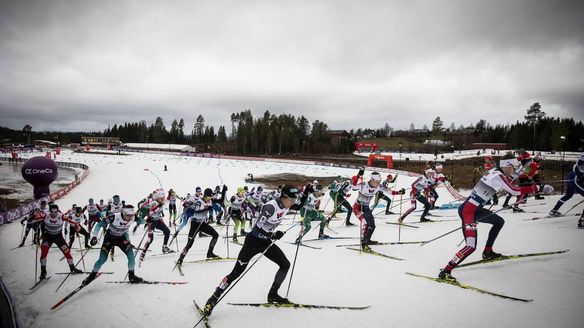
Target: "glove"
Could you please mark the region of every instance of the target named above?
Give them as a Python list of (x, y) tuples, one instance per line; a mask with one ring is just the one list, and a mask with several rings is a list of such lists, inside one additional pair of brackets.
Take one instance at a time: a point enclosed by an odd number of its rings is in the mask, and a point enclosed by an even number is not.
[(21, 225), (25, 225), (25, 221), (20, 221)]
[(90, 241), (90, 245), (93, 246), (95, 246), (98, 242), (97, 238), (95, 237), (93, 237)]
[(281, 231), (275, 231), (272, 235), (271, 239), (275, 240), (279, 240), (280, 239), (284, 236), (285, 232)]
[(225, 192), (229, 189), (228, 188), (226, 185), (223, 185), (223, 190), (221, 191)]
[(364, 175), (364, 171), (365, 170), (361, 169), (358, 171), (358, 175), (356, 175), (360, 177)]
[(406, 189), (402, 188), (397, 192), (401, 195), (404, 195), (405, 194), (405, 190)]

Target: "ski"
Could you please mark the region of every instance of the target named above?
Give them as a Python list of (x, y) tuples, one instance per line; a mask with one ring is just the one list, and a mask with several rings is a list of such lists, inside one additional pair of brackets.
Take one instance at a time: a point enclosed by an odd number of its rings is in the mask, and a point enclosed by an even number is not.
[[(70, 298), (77, 293), (82, 289), (88, 285), (84, 285), (82, 284), (66, 296), (61, 300), (52, 306), (51, 309), (52, 310), (56, 309), (58, 307)], [(92, 282), (100, 276), (101, 276), (101, 272), (99, 272), (98, 274), (97, 272), (96, 278), (89, 283), (91, 283)]]
[(412, 222), (412, 224), (416, 224), (431, 223), (447, 222), (451, 222), (460, 221), (460, 219), (442, 219), (434, 220), (430, 219), (429, 221), (423, 221), (425, 222), (420, 221), (416, 222)]
[(186, 284), (189, 282), (171, 281), (149, 281), (143, 280), (145, 281), (134, 283), (136, 282), (131, 282), (126, 280), (124, 281), (106, 281), (106, 283), (116, 283), (123, 284), (121, 283), (132, 284), (158, 284), (177, 285), (181, 285)]
[[(379, 242), (376, 244), (374, 245), (393, 245), (412, 244), (421, 244), (426, 242), (424, 241), (404, 241), (402, 242)], [(344, 247), (361, 246), (361, 244), (347, 244), (343, 245), (336, 245), (336, 247)]]
[(28, 289), (32, 291), (33, 290), (37, 288), (35, 287), (37, 287), (51, 278), (50, 274), (49, 276), (46, 277), (46, 278), (39, 280), (30, 288)]
[(524, 220), (527, 221), (536, 220), (547, 219), (561, 218), (572, 217), (577, 217), (581, 215), (579, 214), (571, 214), (565, 215), (566, 214), (559, 216), (549, 216), (551, 215), (536, 217)]
[(420, 227), (416, 226), (405, 224), (400, 224), (396, 222), (385, 222), (386, 224), (395, 225), (412, 228), (418, 228)]
[(354, 239), (358, 239), (358, 237), (336, 237), (332, 236), (331, 238), (330, 236), (327, 238), (322, 238), (306, 239), (302, 240), (305, 242), (310, 241), (330, 240), (337, 240)]
[[(309, 245), (302, 243), (300, 243), (300, 247), (301, 246), (313, 249), (322, 249), (322, 247), (318, 247)], [(288, 243), (297, 246), (295, 245), (299, 245), (295, 242), (288, 242)]]
[[(66, 275), (72, 273), (70, 272), (61, 272), (57, 273), (54, 274), (58, 275)], [(100, 274), (112, 274), (115, 272), (100, 272)], [(86, 271), (81, 273), (79, 274), (89, 274), (93, 272), (90, 271)]]
[(196, 260), (190, 261), (186, 261), (183, 263), (198, 263), (213, 262), (217, 262), (234, 261), (238, 259), (236, 258), (208, 258), (206, 259)]
[(321, 305), (308, 304), (296, 303), (227, 303), (234, 306), (244, 306), (263, 307), (292, 308), (296, 308), (319, 309), (325, 309), (346, 310), (361, 310), (369, 308), (371, 306), (343, 306)]
[(458, 266), (459, 268), (469, 266), (494, 262), (523, 258), (527, 257), (542, 256), (558, 254), (567, 253), (570, 249), (566, 249), (564, 250), (548, 252), (532, 253), (523, 254), (507, 255), (503, 255), (502, 257), (489, 260), (482, 260), (466, 263)]
[(177, 253), (176, 251), (172, 251), (172, 252), (165, 253), (161, 253), (149, 255), (152, 257), (166, 256), (169, 255), (176, 255)]
[(202, 321), (203, 321), (204, 324), (206, 328), (210, 328), (210, 326), (208, 322), (208, 318), (204, 313), (202, 309), (197, 305), (196, 301), (193, 300), (194, 305), (196, 310), (200, 316), (201, 318), (197, 324)]
[(461, 288), (470, 290), (485, 294), (486, 294), (502, 298), (507, 299), (525, 302), (530, 302), (534, 300), (528, 299), (518, 298), (497, 293), (489, 291), (472, 286), (461, 283), (457, 281), (449, 281), (437, 278), (406, 272), (406, 274), (417, 277), (425, 278), (426, 279), (441, 283), (444, 283), (459, 287)]
[(405, 259), (395, 257), (381, 253), (371, 250), (363, 250), (359, 248), (355, 248), (347, 247), (347, 249), (359, 252), (361, 252), (369, 254), (383, 257), (395, 260), (398, 260), (401, 261)]

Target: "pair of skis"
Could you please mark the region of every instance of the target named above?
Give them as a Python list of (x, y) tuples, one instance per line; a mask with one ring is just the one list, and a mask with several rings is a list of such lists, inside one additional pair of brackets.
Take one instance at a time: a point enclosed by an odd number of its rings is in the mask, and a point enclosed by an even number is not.
[[(519, 298), (498, 293), (479, 288), (469, 285), (460, 282), (456, 280), (454, 281), (448, 280), (416, 274), (414, 273), (406, 272), (406, 274), (417, 277), (423, 278), (437, 282), (444, 283), (459, 287), (465, 289), (506, 299), (524, 302), (529, 302), (534, 301), (531, 299)], [(483, 260), (471, 262), (464, 264), (460, 265), (459, 268), (464, 267), (489, 263), (523, 258), (530, 257), (545, 256), (550, 255), (567, 253), (570, 250), (566, 249), (564, 250), (547, 252), (533, 253), (509, 255), (501, 256), (503, 257), (487, 260)]]
[[(293, 308), (316, 309), (323, 309), (346, 310), (362, 310), (366, 309), (370, 307), (369, 305), (365, 306), (342, 306), (320, 305), (309, 304), (295, 303), (227, 303), (233, 306), (248, 306), (252, 307), (275, 308)], [(194, 306), (200, 317), (199, 321), (195, 324), (195, 328), (202, 321), (206, 328), (210, 328), (209, 321), (208, 317), (205, 315), (203, 310), (199, 307), (197, 303), (193, 299)]]
[[(91, 281), (86, 284), (82, 284), (51, 307), (51, 310), (55, 310), (57, 308), (77, 293), (101, 276), (104, 272), (98, 272), (95, 278)], [(177, 285), (181, 285), (189, 282), (184, 282), (162, 281), (143, 281), (139, 283), (133, 283), (129, 281), (108, 281), (105, 283), (121, 283), (144, 284), (158, 284)], [(43, 281), (49, 280), (50, 276), (42, 280)]]

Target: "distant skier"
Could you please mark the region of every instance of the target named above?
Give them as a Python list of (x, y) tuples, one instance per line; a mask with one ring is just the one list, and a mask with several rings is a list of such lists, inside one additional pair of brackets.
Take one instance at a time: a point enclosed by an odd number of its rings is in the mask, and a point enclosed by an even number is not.
[(403, 223), (406, 217), (414, 211), (417, 207), (417, 202), (424, 204), (424, 209), (420, 218), (420, 222), (428, 222), (432, 220), (426, 218), (432, 206), (424, 194), (432, 194), (431, 187), (434, 183), (433, 177), (436, 173), (433, 169), (429, 168), (425, 170), (424, 175), (419, 177), (413, 182), (411, 186), (410, 197), (410, 201), (412, 206), (398, 219), (398, 223)]
[(163, 218), (164, 215), (163, 211), (163, 207), (165, 200), (165, 194), (164, 190), (160, 189), (156, 191), (154, 196), (155, 198), (149, 207), (149, 212), (147, 220), (148, 233), (148, 238), (145, 244), (139, 259), (140, 263), (144, 260), (147, 251), (154, 238), (154, 228), (162, 231), (164, 235), (164, 239), (162, 249), (162, 253), (170, 253), (175, 252), (167, 246), (168, 240), (170, 236), (170, 232), (169, 228), (165, 224)]
[[(386, 204), (385, 215), (387, 215), (391, 214), (390, 209), (391, 203), (391, 199), (387, 196), (385, 194), (382, 190), (379, 190), (375, 195), (373, 207), (371, 208), (375, 209), (377, 206), (380, 200), (385, 200)], [(388, 174), (386, 178), (386, 179), (381, 182), (381, 186), (389, 190), (389, 184), (395, 182), (397, 175), (396, 177), (392, 176), (394, 175)]]
[(324, 229), (326, 225), (327, 221), (323, 214), (319, 212), (318, 208), (320, 204), (322, 198), (324, 194), (322, 185), (316, 185), (313, 192), (308, 195), (305, 205), (300, 210), (301, 218), (301, 222), (303, 222), (303, 226), (301, 230), (299, 235), (296, 240), (296, 243), (300, 243), (303, 236), (311, 230), (311, 221), (320, 221), (320, 225), (318, 237), (320, 239), (326, 239), (330, 238), (328, 235), (324, 234)]
[(231, 205), (228, 210), (228, 217), (232, 219), (234, 223), (234, 230), (232, 240), (237, 243), (238, 241), (237, 237), (239, 231), (244, 229), (245, 221), (243, 214), (243, 207), (246, 202), (245, 191), (243, 187), (238, 187), (235, 195), (230, 198)]

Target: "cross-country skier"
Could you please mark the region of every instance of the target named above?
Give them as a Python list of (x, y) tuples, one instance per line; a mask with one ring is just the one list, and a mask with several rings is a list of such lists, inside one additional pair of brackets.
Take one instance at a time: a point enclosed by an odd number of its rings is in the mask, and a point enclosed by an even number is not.
[(427, 219), (426, 216), (431, 208), (431, 205), (427, 198), (423, 195), (431, 193), (430, 187), (434, 183), (433, 178), (436, 172), (432, 169), (425, 169), (425, 175), (419, 177), (412, 183), (411, 187), (410, 196), (410, 200), (412, 207), (407, 210), (398, 220), (398, 223), (403, 223), (404, 219), (417, 208), (417, 200), (424, 205), (424, 210), (420, 218), (420, 222), (428, 222), (432, 220)]
[[(379, 190), (375, 195), (374, 204), (372, 208), (376, 208), (380, 200), (385, 200), (387, 204), (386, 203), (385, 215), (387, 215), (391, 214), (390, 209), (389, 211), (391, 204), (391, 199), (381, 190)], [(397, 176), (395, 178), (392, 174), (388, 174), (385, 180), (382, 181), (381, 184), (383, 187), (389, 190), (389, 185), (390, 183), (394, 183)]]
[(78, 229), (79, 225), (65, 215), (59, 212), (59, 207), (55, 204), (49, 205), (49, 214), (44, 213), (37, 210), (35, 213), (35, 220), (44, 222), (45, 230), (42, 237), (41, 254), (40, 260), (41, 268), (41, 273), (39, 280), (45, 279), (47, 273), (46, 269), (48, 253), (52, 244), (55, 243), (62, 252), (67, 260), (71, 273), (82, 273), (82, 271), (74, 267), (73, 263), (73, 259), (71, 255), (70, 250), (66, 243), (62, 233), (64, 222), (68, 222)]
[(244, 229), (245, 219), (243, 215), (243, 211), (244, 203), (246, 203), (245, 191), (243, 187), (238, 187), (236, 194), (231, 197), (230, 200), (231, 205), (228, 210), (228, 216), (233, 220), (234, 224), (233, 241), (237, 243), (238, 241), (237, 237), (239, 231)]
[(330, 218), (335, 217), (336, 213), (340, 211), (343, 206), (347, 209), (347, 214), (345, 222), (346, 226), (350, 226), (355, 225), (350, 222), (350, 218), (353, 211), (351, 204), (346, 200), (350, 196), (349, 192), (350, 188), (350, 184), (349, 180), (339, 184), (332, 187), (337, 188), (333, 194), (334, 195), (333, 202), (333, 211), (330, 216)]
[(97, 274), (102, 266), (106, 261), (111, 248), (118, 246), (126, 255), (128, 260), (128, 278), (131, 283), (138, 283), (144, 280), (140, 277), (136, 276), (134, 272), (135, 263), (134, 248), (128, 237), (128, 231), (134, 220), (135, 216), (134, 207), (131, 205), (125, 205), (121, 212), (111, 213), (108, 217), (104, 218), (94, 227), (92, 240), (90, 245), (94, 246), (98, 243), (97, 236), (102, 226), (106, 231), (100, 253), (100, 256), (94, 265), (92, 271), (87, 278), (83, 280), (82, 284), (86, 285), (96, 278)]
[(282, 189), (280, 198), (272, 200), (263, 205), (260, 211), (258, 219), (252, 229), (247, 235), (234, 267), (232, 271), (222, 279), (219, 285), (208, 300), (203, 310), (206, 316), (210, 316), (217, 302), (228, 286), (240, 276), (244, 271), (252, 258), (257, 254), (262, 253), (267, 258), (276, 263), (279, 267), (267, 297), (267, 301), (271, 303), (289, 303), (289, 300), (278, 295), (278, 290), (285, 278), (290, 267), (290, 263), (281, 249), (273, 241), (281, 239), (285, 232), (275, 230), (282, 221), (284, 217), (289, 210), (299, 210), (303, 205), (309, 192), (313, 191), (312, 185), (306, 186), (302, 197), (297, 204), (297, 197), (300, 193), (299, 189), (289, 185), (285, 185)]
[(521, 196), (530, 193), (537, 192), (539, 188), (535, 185), (523, 186), (518, 187), (513, 185), (509, 179), (519, 165), (519, 161), (510, 154), (508, 154), (501, 159), (498, 169), (493, 169), (486, 175), (481, 178), (474, 188), (471, 194), (458, 209), (458, 213), (462, 221), (462, 230), (466, 245), (459, 251), (455, 255), (438, 275), (438, 278), (453, 281), (457, 280), (451, 275), (451, 271), (457, 266), (466, 258), (475, 251), (477, 244), (477, 222), (492, 224), (492, 228), (490, 229), (487, 241), (482, 255), (483, 259), (493, 259), (501, 257), (502, 255), (493, 251), (493, 246), (496, 239), (505, 222), (503, 218), (483, 207), (490, 198), (498, 191), (502, 189), (513, 195)]
[(369, 245), (377, 244), (376, 241), (371, 240), (372, 235), (376, 227), (374, 218), (370, 206), (371, 200), (379, 190), (395, 195), (402, 195), (406, 192), (403, 188), (398, 191), (392, 191), (380, 185), (382, 179), (380, 173), (375, 171), (371, 173), (369, 180), (367, 182), (363, 181), (364, 170), (362, 168), (356, 176), (352, 176), (352, 189), (359, 192), (357, 198), (353, 206), (353, 210), (357, 216), (359, 220), (363, 222), (361, 229), (361, 247), (365, 250), (370, 250)]
[(71, 220), (75, 222), (79, 228), (77, 232), (72, 227), (69, 231), (69, 242), (68, 246), (71, 248), (75, 239), (75, 235), (78, 234), (85, 236), (85, 247), (90, 249), (89, 241), (90, 237), (90, 233), (82, 226), (82, 220), (85, 222), (86, 218), (83, 212), (83, 208), (79, 207), (76, 207), (74, 212), (71, 212), (68, 216)]
[[(208, 212), (212, 210), (213, 198), (213, 191), (209, 188), (205, 188), (202, 198), (197, 199), (194, 205), (194, 214), (190, 218), (191, 224), (188, 236), (188, 241), (181, 253), (177, 261), (177, 265), (182, 265), (184, 258), (193, 244), (197, 231), (210, 235), (212, 238), (209, 244), (207, 254), (207, 258), (216, 258), (220, 257), (213, 253), (213, 250), (216, 244), (219, 235), (216, 230), (207, 223), (208, 216)], [(223, 202), (228, 187), (224, 184), (222, 191), (222, 198), (216, 201)]]
[(176, 204), (177, 196), (173, 189), (170, 189), (168, 193), (167, 198), (169, 205), (169, 227), (173, 225), (177, 226), (176, 225), (175, 220), (176, 222), (176, 217), (177, 213)]
[(311, 221), (320, 221), (320, 225), (318, 239), (325, 239), (330, 238), (328, 235), (324, 234), (324, 229), (326, 225), (327, 221), (321, 212), (319, 212), (318, 207), (324, 194), (322, 185), (316, 185), (314, 192), (310, 193), (307, 198), (305, 205), (300, 209), (301, 221), (303, 224), (302, 228), (298, 237), (296, 240), (296, 243), (300, 243), (303, 236), (311, 230)]
[(165, 200), (165, 194), (164, 190), (160, 189), (154, 194), (155, 200), (151, 204), (149, 208), (149, 212), (147, 220), (147, 229), (148, 238), (141, 253), (140, 258), (141, 263), (144, 259), (147, 251), (154, 238), (154, 228), (162, 231), (164, 235), (164, 239), (162, 249), (162, 253), (170, 253), (175, 252), (167, 246), (168, 240), (170, 236), (170, 232), (169, 228), (165, 224), (163, 218), (164, 215), (163, 211), (163, 207)]
[[(567, 186), (566, 194), (559, 200), (549, 214), (551, 216), (563, 216), (559, 211), (560, 207), (567, 201), (572, 198), (575, 192), (577, 192), (584, 197), (584, 154), (583, 152), (578, 160), (577, 160), (567, 178), (568, 181)], [(578, 222), (578, 228), (584, 228), (584, 210)]]

